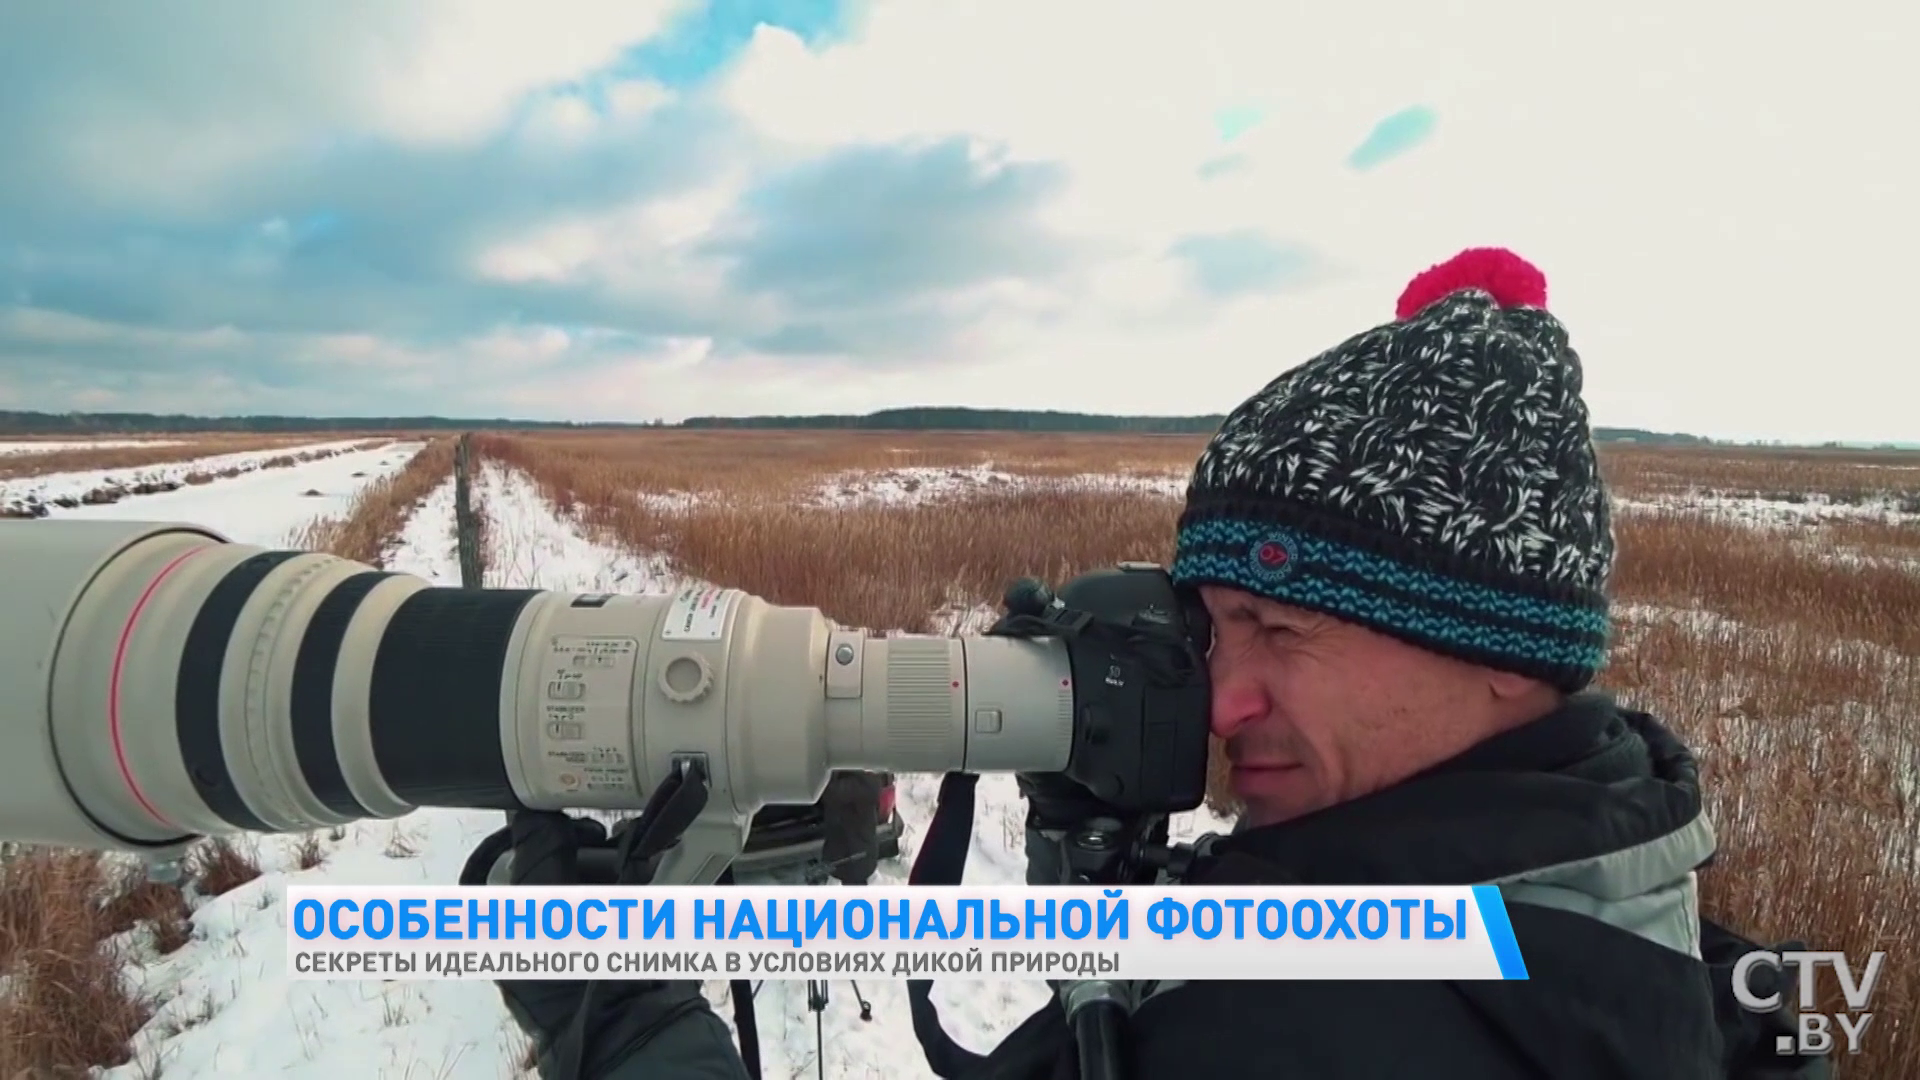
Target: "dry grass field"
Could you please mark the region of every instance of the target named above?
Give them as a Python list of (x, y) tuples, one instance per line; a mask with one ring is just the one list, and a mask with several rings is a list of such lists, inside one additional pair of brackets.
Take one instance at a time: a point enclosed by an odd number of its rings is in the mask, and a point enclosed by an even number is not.
[[(1857, 956), (1888, 950), (1866, 1055), (1837, 1063), (1847, 1080), (1897, 1080), (1920, 1075), (1920, 816), (1920, 455), (1606, 446), (1603, 463), (1616, 497), (1618, 646), (1601, 686), (1670, 721), (1699, 752), (1722, 853), (1702, 877), (1708, 914), (1765, 941), (1797, 939)], [(616, 434), (487, 434), (474, 440), (478, 455), (527, 473), (552, 503), (612, 546), (669, 557), (681, 573), (747, 589), (778, 603), (815, 605), (842, 624), (925, 633), (974, 627), (1016, 576), (1058, 580), (1123, 559), (1168, 560), (1184, 474), (1205, 440), (1195, 437), (659, 431)], [(181, 913), (151, 890), (103, 877), (97, 859), (36, 852), (0, 863), (0, 1080), (13, 1080), (21, 1062), (105, 1062), (145, 1016), (113, 988), (112, 958), (93, 943), (137, 918), (177, 934)], [(403, 472), (365, 492), (348, 520), (318, 524), (301, 542), (375, 564), (414, 508), (447, 477), (453, 445), (437, 440)], [(193, 872), (209, 892), (246, 878), (245, 858), (224, 844), (201, 853)]]

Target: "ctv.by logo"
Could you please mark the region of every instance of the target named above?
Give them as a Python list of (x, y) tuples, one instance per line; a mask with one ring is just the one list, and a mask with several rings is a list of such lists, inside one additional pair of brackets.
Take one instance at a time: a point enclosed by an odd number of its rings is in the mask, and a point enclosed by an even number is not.
[[(1732, 977), (1734, 998), (1749, 1012), (1767, 1014), (1778, 1010), (1781, 1000), (1777, 976), (1764, 976), (1766, 994), (1757, 994), (1750, 980), (1754, 967), (1763, 965), (1777, 971), (1785, 965), (1794, 965), (1798, 971), (1799, 997), (1796, 1035), (1781, 1035), (1776, 1038), (1776, 1054), (1829, 1054), (1835, 1043), (1832, 1029), (1836, 1022), (1845, 1038), (1847, 1054), (1858, 1054), (1861, 1050), (1860, 1040), (1874, 1016), (1868, 1010), (1886, 953), (1872, 952), (1864, 973), (1857, 981), (1847, 957), (1843, 953), (1828, 951), (1787, 951), (1778, 953), (1762, 950), (1745, 953), (1734, 966)], [(1831, 967), (1837, 976), (1848, 1011), (1829, 1015), (1817, 1012), (1816, 972), (1821, 965)]]

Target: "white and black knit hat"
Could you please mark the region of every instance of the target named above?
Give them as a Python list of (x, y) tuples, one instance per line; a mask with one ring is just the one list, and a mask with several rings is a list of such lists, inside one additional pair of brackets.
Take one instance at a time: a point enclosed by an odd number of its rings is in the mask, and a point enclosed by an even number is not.
[(1503, 248), (1469, 250), (1416, 276), (1398, 301), (1397, 320), (1366, 331), (1278, 377), (1231, 413), (1197, 461), (1180, 524), (1173, 576), (1181, 585), (1219, 584), (1359, 623), (1432, 650), (1577, 690), (1590, 683), (1605, 660), (1609, 631), (1606, 586), (1615, 553), (1608, 499), (1592, 445), (1580, 362), (1561, 323), (1545, 310), (1546, 284), (1540, 270)]

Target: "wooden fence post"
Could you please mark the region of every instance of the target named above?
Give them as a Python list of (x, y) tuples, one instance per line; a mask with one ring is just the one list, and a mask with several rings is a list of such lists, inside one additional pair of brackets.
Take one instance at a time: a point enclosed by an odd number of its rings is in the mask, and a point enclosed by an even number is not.
[(463, 588), (483, 588), (483, 570), (480, 559), (477, 521), (473, 512), (471, 492), (472, 481), (471, 472), (472, 461), (470, 433), (462, 432), (457, 442), (455, 456), (455, 507), (456, 531), (461, 584)]

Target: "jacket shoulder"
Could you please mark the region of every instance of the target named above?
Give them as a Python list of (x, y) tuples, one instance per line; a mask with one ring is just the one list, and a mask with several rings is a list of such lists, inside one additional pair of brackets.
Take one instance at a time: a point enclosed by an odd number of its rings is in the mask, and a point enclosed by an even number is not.
[(1191, 982), (1148, 999), (1135, 1014), (1133, 1034), (1140, 1076), (1180, 1076), (1185, 1080), (1272, 1075), (1339, 1077), (1407, 1076), (1493, 1080), (1536, 1080), (1548, 1074), (1535, 1071), (1497, 1027), (1484, 1024), (1470, 1001), (1440, 982), (1358, 980), (1346, 981), (1279, 980), (1263, 982)]
[(1720, 1074), (1721, 1049), (1710, 970), (1700, 959), (1654, 943), (1627, 930), (1566, 910), (1513, 903), (1507, 910), (1529, 974), (1526, 980), (1191, 982), (1151, 998), (1136, 1012), (1134, 1034), (1143, 1076), (1178, 1075), (1188, 1080), (1261, 1074), (1264, 1069), (1332, 1077), (1390, 1075), (1501, 1078), (1688, 1080)]
[(1453, 983), (1474, 1006), (1484, 1023), (1496, 1028), (1521, 1053), (1554, 1076), (1694, 1077), (1720, 1075), (1723, 1048), (1710, 969), (1699, 957), (1662, 945), (1630, 930), (1576, 912), (1520, 902), (1508, 904), (1507, 911), (1527, 972), (1526, 980)]

